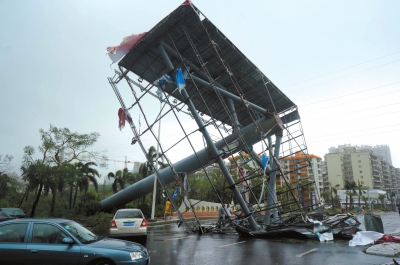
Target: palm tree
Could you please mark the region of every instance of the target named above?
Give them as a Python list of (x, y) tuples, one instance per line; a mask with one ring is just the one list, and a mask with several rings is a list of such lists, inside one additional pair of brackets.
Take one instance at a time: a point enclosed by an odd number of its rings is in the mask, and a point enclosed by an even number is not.
[(339, 184), (335, 185), (335, 188), (331, 186), (330, 182), (329, 184), (330, 188), (330, 195), (332, 207), (332, 209), (336, 208), (334, 206), (334, 196), (332, 195), (336, 195), (337, 197), (337, 190), (340, 186)]
[(97, 180), (94, 176), (100, 177), (99, 173), (96, 169), (92, 168), (92, 166), (96, 166), (98, 165), (94, 162), (89, 162), (85, 163), (79, 162), (75, 164), (76, 169), (79, 171), (75, 173), (75, 191), (73, 203), (73, 208), (75, 205), (78, 189), (79, 187), (80, 192), (84, 191), (86, 194), (89, 186), (90, 181), (93, 185), (96, 191), (98, 191), (98, 184)]
[(65, 184), (66, 183), (70, 183), (75, 179), (76, 171), (77, 170), (74, 165), (70, 164), (63, 164), (63, 165), (52, 167), (52, 176), (53, 176), (49, 184), (49, 187), (46, 187), (46, 191), (48, 188), (51, 190), (52, 196), (52, 200), (50, 212), (50, 216), (54, 215), (55, 206), (56, 202), (56, 197), (57, 191), (61, 192), (64, 190)]
[(7, 190), (9, 185), (12, 184), (13, 181), (14, 180), (5, 173), (0, 172), (0, 189), (2, 192), (0, 194), (0, 198), (1, 198), (7, 194)]
[(346, 180), (345, 183), (344, 187), (346, 191), (346, 212), (347, 210), (347, 194), (351, 195), (350, 196), (350, 210), (352, 207), (352, 194), (353, 194), (357, 193), (355, 192), (356, 184), (354, 181), (350, 181)]
[(384, 202), (384, 201), (386, 197), (386, 195), (384, 194), (380, 194), (379, 193), (378, 198), (381, 202), (383, 209), (385, 209)]
[(133, 183), (134, 181), (134, 177), (133, 173), (129, 172), (127, 168), (125, 168), (121, 171), (122, 170), (118, 170), (115, 174), (111, 172), (108, 175), (108, 179), (114, 178), (114, 181), (112, 185), (113, 192), (115, 193), (118, 191), (118, 187), (120, 187), (120, 190), (124, 189), (126, 183)]
[(321, 193), (321, 195), (323, 199), (325, 203), (326, 201), (326, 203), (331, 200), (331, 196), (332, 196), (331, 192), (328, 190), (324, 191)]
[(36, 160), (35, 162), (29, 163), (27, 167), (21, 167), (23, 180), (28, 182), (30, 191), (37, 189), (37, 193), (31, 209), (30, 217), (34, 217), (37, 204), (38, 204), (41, 194), (45, 186), (48, 187), (51, 180), (51, 168), (40, 160)]
[[(146, 154), (146, 157), (147, 161), (141, 164), (139, 168), (139, 176), (143, 179), (154, 173), (154, 169), (156, 168), (156, 163), (158, 163), (160, 169), (164, 168), (168, 166), (168, 164), (163, 163), (163, 159), (164, 159), (161, 153), (160, 154), (159, 152), (157, 156), (157, 151), (155, 147), (151, 146)], [(143, 199), (143, 204), (145, 201), (146, 195), (145, 197), (144, 195)], [(158, 156), (158, 162), (157, 160), (156, 162), (157, 158)]]
[(82, 162), (78, 162), (77, 167), (82, 173), (85, 178), (81, 182), (80, 180), (80, 184), (85, 192), (86, 193), (87, 193), (90, 181), (93, 185), (96, 191), (98, 191), (98, 183), (96, 177), (100, 177), (99, 173), (96, 169), (92, 168), (92, 166), (96, 166), (98, 165), (94, 162), (88, 162), (84, 164)]
[[(163, 163), (163, 157), (161, 153), (157, 154), (156, 148), (153, 146), (151, 146), (146, 154), (146, 157), (147, 161), (141, 164), (140, 168), (139, 169), (139, 175), (141, 175), (143, 179), (144, 178), (151, 174), (154, 170), (156, 166), (156, 162), (157, 162), (161, 169), (162, 168), (166, 167), (167, 165)], [(159, 161), (156, 161), (156, 160), (158, 156)]]
[(358, 191), (358, 198), (359, 196), (358, 200), (359, 198), (358, 202), (358, 206), (361, 207), (361, 203), (360, 203), (363, 192), (362, 190), (363, 186), (364, 185), (360, 184), (360, 181), (358, 181), (358, 185), (356, 187)]
[(362, 196), (362, 199), (364, 202), (365, 209), (368, 209), (368, 202), (369, 204), (368, 197), (366, 196)]

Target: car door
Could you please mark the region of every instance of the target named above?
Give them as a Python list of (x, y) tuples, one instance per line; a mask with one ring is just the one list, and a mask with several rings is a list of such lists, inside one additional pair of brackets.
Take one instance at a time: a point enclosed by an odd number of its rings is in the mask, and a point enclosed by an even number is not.
[(63, 244), (62, 239), (66, 237), (70, 237), (68, 234), (55, 225), (48, 223), (35, 222), (33, 225), (31, 236), (27, 245), (24, 265), (47, 265), (54, 264), (58, 265), (79, 264), (80, 252), (80, 246), (77, 244)]
[(0, 226), (0, 258), (1, 264), (23, 264), (26, 250), (27, 246), (26, 239), (26, 234), (29, 222), (23, 223), (13, 223), (7, 224)]

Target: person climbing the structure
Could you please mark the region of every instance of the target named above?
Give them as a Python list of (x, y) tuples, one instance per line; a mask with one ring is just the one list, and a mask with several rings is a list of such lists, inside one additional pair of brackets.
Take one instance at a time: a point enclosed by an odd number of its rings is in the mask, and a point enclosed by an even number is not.
[(171, 202), (170, 203), (169, 197), (166, 201), (165, 206), (164, 216), (163, 219), (166, 220), (166, 216), (169, 215), (171, 220), (171, 216), (172, 214), (170, 206)]

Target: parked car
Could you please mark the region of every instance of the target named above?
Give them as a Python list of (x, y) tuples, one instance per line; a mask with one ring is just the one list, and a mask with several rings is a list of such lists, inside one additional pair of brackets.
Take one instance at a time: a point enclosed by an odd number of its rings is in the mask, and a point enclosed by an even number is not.
[(19, 208), (0, 208), (0, 211), (2, 211), (9, 215), (9, 216), (17, 218), (25, 218), (26, 216), (26, 214)]
[(332, 205), (324, 205), (324, 209), (331, 209), (332, 207)]
[(43, 219), (23, 218), (0, 223), (0, 256), (1, 264), (48, 264), (67, 265), (71, 264), (94, 265), (103, 265), (108, 264), (119, 265), (133, 264), (146, 265), (150, 263), (150, 259), (147, 249), (140, 244), (127, 241), (100, 237), (96, 235), (78, 223), (67, 219)]
[(15, 218), (10, 216), (4, 212), (2, 211), (0, 211), (0, 222), (6, 221), (9, 220), (15, 219)]
[(141, 210), (137, 209), (129, 208), (131, 209), (121, 209), (116, 212), (110, 224), (109, 237), (114, 238), (122, 238), (139, 237), (144, 240), (148, 239), (147, 238), (147, 222)]

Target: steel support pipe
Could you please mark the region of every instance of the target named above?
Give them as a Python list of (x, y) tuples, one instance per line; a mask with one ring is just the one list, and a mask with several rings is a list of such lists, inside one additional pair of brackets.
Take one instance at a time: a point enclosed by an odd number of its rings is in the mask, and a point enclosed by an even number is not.
[[(137, 182), (100, 202), (103, 210), (110, 210), (142, 197), (152, 192), (154, 182), (155, 174), (153, 174)], [(173, 164), (175, 172), (185, 172), (189, 173), (194, 172), (210, 164), (215, 162), (216, 157), (213, 156), (208, 149), (203, 149)], [(224, 139), (214, 143), (215, 147), (222, 153), (220, 156), (223, 160), (232, 154), (242, 150), (246, 147), (241, 143), (237, 133), (235, 132)], [(257, 124), (263, 132), (269, 132), (265, 136), (273, 135), (277, 130), (281, 130), (281, 122), (278, 116), (276, 115), (270, 117), (265, 117), (257, 121)], [(260, 141), (260, 136), (261, 132), (258, 132), (254, 123), (240, 129), (240, 133), (243, 137), (246, 144), (250, 146)], [(166, 184), (172, 183), (175, 181), (174, 172), (169, 166), (158, 172), (160, 179)], [(159, 183), (157, 187), (161, 187)], [(225, 145), (225, 140), (228, 145)], [(230, 151), (228, 151), (228, 146)]]
[[(271, 169), (275, 171), (273, 171), (270, 175), (269, 184), (269, 190), (267, 198), (267, 203), (266, 207), (268, 208), (265, 213), (264, 219), (264, 223), (269, 226), (271, 217), (270, 218), (271, 207), (272, 207), (274, 206), (272, 205), (277, 203), (276, 189), (276, 178), (277, 170), (275, 170), (274, 169), (276, 169), (278, 166), (275, 160), (279, 159), (280, 147), (283, 134), (283, 130), (281, 130), (275, 134), (276, 138), (274, 148), (274, 156), (270, 161), (270, 163)], [(273, 217), (274, 219), (278, 217), (278, 213), (277, 208), (274, 208)]]
[(222, 152), (218, 150), (210, 136), (192, 101), (184, 88), (181, 92), (198, 126), (200, 131), (203, 135), (207, 143), (208, 148), (218, 164), (220, 169), (232, 190), (244, 214), (249, 216), (249, 222), (253, 229), (255, 231), (259, 230), (260, 226), (256, 222), (240, 192), (236, 186), (235, 183), (224, 162), (220, 155)]
[(223, 95), (224, 97), (229, 98), (238, 103), (242, 105), (247, 105), (255, 111), (265, 115), (267, 112), (267, 110), (257, 105), (245, 100), (243, 100), (239, 97), (225, 90), (202, 79), (193, 75), (191, 75), (191, 79), (195, 82), (197, 82), (201, 84), (206, 88), (210, 90), (214, 90), (215, 89)]

